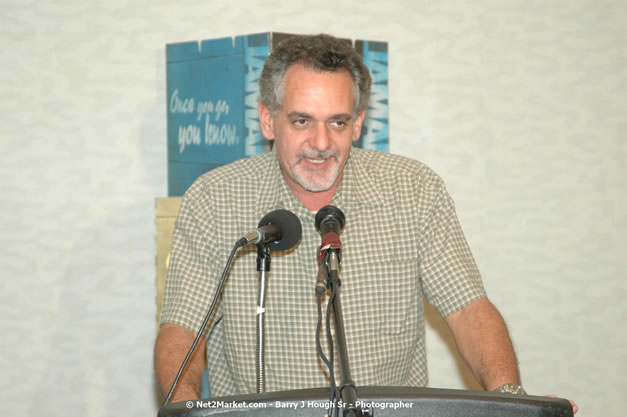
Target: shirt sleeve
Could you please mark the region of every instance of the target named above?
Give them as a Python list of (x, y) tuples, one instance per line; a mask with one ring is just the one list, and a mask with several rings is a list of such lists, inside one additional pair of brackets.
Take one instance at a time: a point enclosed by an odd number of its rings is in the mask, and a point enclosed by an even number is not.
[(426, 298), (438, 311), (443, 318), (447, 316), (478, 299), (487, 297), (479, 272), (458, 220), (453, 200), (445, 189), (443, 182), (438, 180), (433, 201), (428, 213), (427, 220), (421, 234), (424, 253), (421, 264), (421, 278), (423, 290)]
[[(175, 224), (165, 289), (164, 302), (159, 324), (169, 323), (176, 324), (186, 328), (194, 333), (198, 331), (209, 308), (215, 292), (217, 268), (211, 260), (215, 258), (212, 253), (208, 231), (212, 230), (211, 210), (209, 197), (201, 194), (201, 189), (190, 189), (184, 198)], [(206, 329), (204, 337), (211, 331)], [(217, 310), (214, 315), (218, 314)]]

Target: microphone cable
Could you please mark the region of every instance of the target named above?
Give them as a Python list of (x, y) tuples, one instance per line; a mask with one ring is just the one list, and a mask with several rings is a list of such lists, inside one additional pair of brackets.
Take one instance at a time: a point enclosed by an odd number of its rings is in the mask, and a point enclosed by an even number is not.
[(320, 337), (322, 322), (322, 302), (321, 300), (322, 294), (316, 294), (318, 311), (318, 319), (316, 331), (316, 346), (320, 357), (327, 366), (329, 370), (330, 386), (330, 390), (329, 407), (327, 412), (327, 416), (333, 416), (333, 411), (335, 411), (335, 415), (337, 415), (339, 411), (337, 404), (337, 389), (334, 372), (334, 347), (330, 324), (330, 312), (335, 293), (333, 292), (330, 296), (327, 304), (325, 318), (327, 338), (329, 346), (329, 359), (325, 355), (321, 345)]
[(212, 315), (223, 288), (228, 272), (229, 271), (235, 255), (237, 251), (240, 247), (245, 246), (244, 242), (240, 238), (235, 244), (230, 254), (216, 290), (212, 303), (206, 316), (180, 368), (173, 382), (170, 390), (163, 404), (164, 408), (169, 402), (170, 398), (171, 398), (183, 372), (202, 335), (205, 330)]

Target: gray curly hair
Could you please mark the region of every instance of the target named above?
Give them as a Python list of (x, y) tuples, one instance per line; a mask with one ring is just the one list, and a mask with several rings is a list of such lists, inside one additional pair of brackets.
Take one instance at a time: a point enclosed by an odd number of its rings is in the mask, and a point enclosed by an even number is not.
[(367, 109), (370, 95), (371, 79), (369, 71), (362, 59), (348, 41), (339, 39), (325, 34), (317, 35), (300, 35), (287, 38), (274, 47), (266, 61), (259, 81), (260, 89), (260, 97), (259, 101), (269, 108), (272, 114), (276, 115), (281, 106), (283, 95), (284, 76), (291, 65), (299, 63), (318, 72), (328, 71), (333, 72), (343, 69), (348, 71), (353, 81), (354, 99), (353, 114), (356, 116)]

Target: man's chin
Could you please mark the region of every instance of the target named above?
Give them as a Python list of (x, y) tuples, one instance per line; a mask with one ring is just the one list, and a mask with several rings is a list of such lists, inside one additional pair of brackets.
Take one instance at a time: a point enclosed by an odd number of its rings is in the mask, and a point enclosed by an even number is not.
[(328, 185), (314, 186), (310, 184), (301, 184), (306, 191), (313, 192), (323, 192), (328, 191), (331, 187), (331, 185)]
[(299, 181), (299, 183), (306, 191), (313, 192), (323, 192), (327, 191), (333, 187), (334, 181), (326, 181), (322, 182), (318, 181), (314, 181), (308, 180), (310, 181)]

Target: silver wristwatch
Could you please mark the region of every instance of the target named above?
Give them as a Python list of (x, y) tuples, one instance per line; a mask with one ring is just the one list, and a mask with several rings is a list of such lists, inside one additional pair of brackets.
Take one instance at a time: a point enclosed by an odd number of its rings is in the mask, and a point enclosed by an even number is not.
[(527, 395), (526, 391), (524, 390), (522, 386), (515, 384), (511, 383), (507, 383), (500, 386), (493, 390), (493, 392), (506, 393), (518, 395)]

